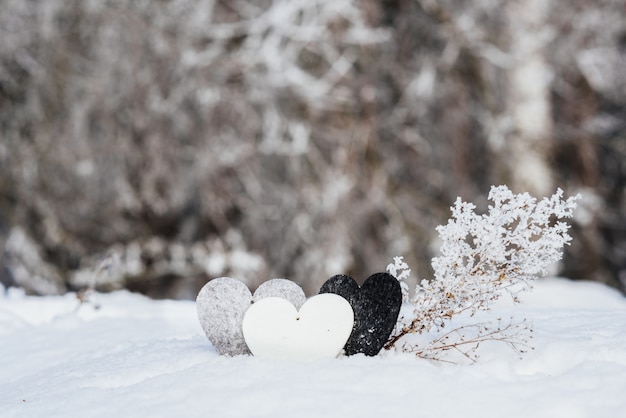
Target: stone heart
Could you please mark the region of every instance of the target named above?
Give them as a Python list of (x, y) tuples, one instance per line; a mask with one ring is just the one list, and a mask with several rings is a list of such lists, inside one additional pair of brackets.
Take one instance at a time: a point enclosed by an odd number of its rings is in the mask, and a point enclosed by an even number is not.
[(244, 338), (253, 355), (264, 358), (310, 360), (328, 358), (335, 358), (341, 351), (351, 333), (354, 321), (353, 311), (349, 303), (342, 297), (332, 294), (325, 294), (312, 297), (298, 311), (291, 303), (284, 299), (271, 297), (262, 300), (252, 305), (245, 314), (242, 325)]
[(347, 300), (352, 307), (354, 314), (354, 325), (353, 330), (344, 348), (346, 355), (361, 353), (370, 356), (376, 355), (388, 340), (391, 333), (397, 321), (402, 302), (402, 292), (398, 280), (388, 273), (378, 273), (370, 276), (360, 288), (354, 279), (345, 275), (338, 275), (334, 276), (324, 283), (320, 290), (320, 294), (329, 293), (338, 294)]
[(242, 329), (242, 323), (245, 313), (252, 303), (268, 297), (279, 297), (284, 298), (299, 308), (305, 303), (306, 297), (302, 289), (294, 282), (284, 279), (273, 279), (265, 282), (256, 290), (253, 296), (247, 286), (240, 281), (229, 277), (221, 277), (209, 281), (200, 291), (196, 300), (196, 304), (199, 321), (208, 339), (220, 354), (235, 355), (250, 353), (243, 336)]

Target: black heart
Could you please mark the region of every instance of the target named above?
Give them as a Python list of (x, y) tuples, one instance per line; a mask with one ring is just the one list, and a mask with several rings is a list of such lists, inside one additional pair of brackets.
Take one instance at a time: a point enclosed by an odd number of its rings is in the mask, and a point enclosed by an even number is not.
[(346, 356), (361, 353), (370, 356), (375, 356), (382, 348), (389, 338), (397, 321), (402, 302), (402, 294), (400, 285), (397, 279), (388, 273), (376, 273), (369, 277), (360, 288), (352, 277), (345, 275), (337, 275), (332, 277), (323, 284), (319, 293), (334, 293), (345, 298), (353, 308), (354, 314), (354, 323), (353, 330), (344, 348)]

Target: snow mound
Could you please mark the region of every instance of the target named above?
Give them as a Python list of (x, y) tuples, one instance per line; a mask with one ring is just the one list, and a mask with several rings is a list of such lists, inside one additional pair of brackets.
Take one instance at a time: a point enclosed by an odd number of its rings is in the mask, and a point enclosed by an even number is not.
[(480, 361), (474, 365), (433, 363), (405, 354), (388, 354), (375, 357), (355, 356), (314, 362), (272, 361), (246, 356), (219, 356), (205, 336), (199, 324), (193, 301), (155, 301), (127, 292), (92, 295), (92, 303), (81, 304), (74, 295), (39, 298), (26, 296), (13, 288), (0, 297), (0, 417), (107, 417), (113, 414), (137, 417), (396, 417), (400, 416), (449, 417), (622, 417), (626, 407), (626, 299), (618, 293), (600, 284), (571, 282), (563, 279), (543, 279), (525, 296), (523, 305), (500, 305), (495, 309), (533, 321), (535, 349), (520, 360), (515, 353), (495, 344), (484, 347)]

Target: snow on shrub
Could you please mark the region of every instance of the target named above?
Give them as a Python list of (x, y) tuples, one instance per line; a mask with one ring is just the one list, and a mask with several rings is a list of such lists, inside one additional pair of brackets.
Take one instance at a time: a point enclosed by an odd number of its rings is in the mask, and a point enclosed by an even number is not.
[(480, 215), (475, 213), (476, 205), (458, 199), (451, 208), (452, 216), (448, 223), (436, 228), (442, 241), (441, 256), (433, 258), (434, 279), (420, 281), (413, 298), (409, 300), (405, 280), (411, 272), (402, 257), (396, 257), (386, 269), (404, 285), (405, 300), (410, 307), (409, 314), (401, 314), (398, 323), (386, 348), (409, 352), (425, 358), (447, 361), (443, 356), (446, 352), (453, 351), (472, 361), (478, 358), (477, 349), (484, 341), (501, 341), (521, 354), (528, 350), (532, 331), (526, 319), (502, 318), (479, 320), (476, 315), (480, 311), (487, 311), (505, 294), (509, 294), (515, 302), (519, 302), (518, 293), (529, 289), (536, 278), (547, 273), (546, 268), (561, 259), (564, 246), (570, 242), (569, 225), (560, 219), (572, 217), (579, 195), (563, 200), (563, 191), (559, 188), (554, 195), (539, 201), (527, 193), (514, 194), (505, 186), (492, 186), (488, 198), (493, 204), (488, 207), (488, 213)]

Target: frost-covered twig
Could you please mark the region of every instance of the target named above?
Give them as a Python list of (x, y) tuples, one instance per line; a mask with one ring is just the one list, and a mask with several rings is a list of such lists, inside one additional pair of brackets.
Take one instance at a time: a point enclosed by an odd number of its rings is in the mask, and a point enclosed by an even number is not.
[(402, 298), (403, 302), (409, 302), (409, 288), (406, 279), (410, 278), (411, 270), (408, 265), (404, 260), (402, 256), (396, 256), (393, 263), (391, 263), (386, 267), (386, 271), (390, 274), (397, 278), (398, 282), (399, 281), (402, 293)]
[(475, 363), (479, 358), (478, 349), (482, 343), (493, 341), (503, 343), (514, 351), (521, 355), (534, 348), (529, 344), (532, 337), (532, 330), (527, 319), (517, 320), (510, 316), (506, 321), (501, 318), (491, 321), (487, 320), (483, 322), (473, 323), (453, 327), (450, 331), (440, 333), (422, 346), (406, 341), (401, 345), (401, 350), (405, 352), (411, 352), (422, 358), (446, 362), (455, 362), (443, 356), (448, 352), (454, 352)]
[[(446, 225), (436, 228), (442, 240), (441, 256), (433, 259), (432, 263), (435, 273), (434, 281), (422, 280), (417, 287), (411, 316), (401, 318), (386, 348), (400, 347), (404, 351), (412, 351), (425, 358), (438, 358), (437, 352), (454, 349), (470, 356), (476, 350), (462, 351), (460, 347), (488, 340), (502, 341), (521, 352), (525, 344), (524, 333), (530, 327), (517, 325), (513, 321), (503, 328), (500, 323), (494, 328), (481, 324), (471, 325), (453, 329), (422, 347), (413, 347), (402, 342), (407, 335), (442, 331), (452, 319), (464, 315), (472, 317), (479, 311), (486, 311), (504, 294), (508, 294), (518, 303), (518, 293), (531, 287), (532, 281), (540, 275), (545, 275), (547, 266), (561, 259), (564, 246), (571, 241), (568, 231), (569, 225), (559, 219), (572, 217), (579, 195), (563, 200), (563, 191), (559, 189), (552, 197), (538, 201), (527, 193), (513, 194), (505, 185), (491, 188), (489, 198), (494, 204), (489, 206), (487, 214), (479, 215), (474, 212), (475, 205), (458, 199), (452, 208), (452, 217)], [(480, 331), (474, 337), (468, 338), (466, 333), (469, 327)], [(453, 335), (459, 338), (453, 342), (449, 342)]]

